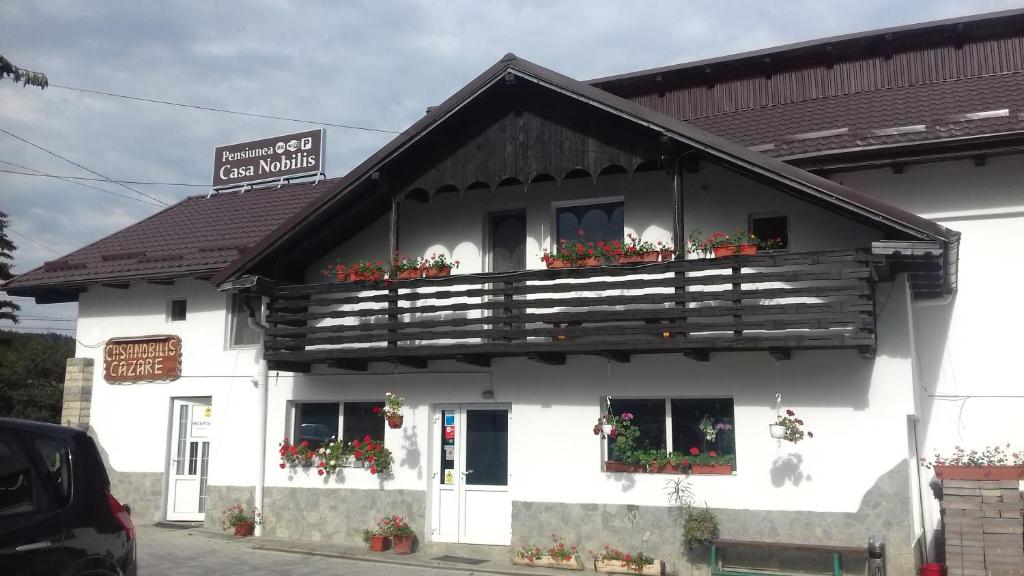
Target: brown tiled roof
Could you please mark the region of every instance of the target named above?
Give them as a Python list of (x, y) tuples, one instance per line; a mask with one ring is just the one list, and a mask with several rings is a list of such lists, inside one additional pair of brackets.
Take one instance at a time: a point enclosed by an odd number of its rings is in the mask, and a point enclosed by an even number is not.
[(136, 279), (166, 279), (213, 273), (230, 263), (264, 236), (315, 199), (327, 192), (334, 192), (339, 179), (326, 179), (316, 183), (287, 184), (279, 188), (272, 187), (188, 198), (120, 231), (14, 278), (3, 286), (12, 295), (34, 295), (41, 287), (49, 290), (82, 286), (95, 283), (126, 281)]
[(730, 140), (755, 148), (769, 155), (783, 158), (841, 150), (922, 142), (1024, 130), (1024, 72), (966, 78), (830, 97), (688, 119), (690, 123)]

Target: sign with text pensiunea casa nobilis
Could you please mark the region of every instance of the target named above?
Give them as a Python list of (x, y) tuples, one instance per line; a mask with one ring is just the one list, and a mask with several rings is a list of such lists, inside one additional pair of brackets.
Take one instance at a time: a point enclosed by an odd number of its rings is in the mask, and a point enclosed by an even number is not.
[(323, 173), (323, 160), (325, 149), (325, 129), (307, 131), (217, 147), (215, 151), (215, 156), (212, 188), (217, 189), (237, 187), (249, 184), (263, 183), (314, 175)]

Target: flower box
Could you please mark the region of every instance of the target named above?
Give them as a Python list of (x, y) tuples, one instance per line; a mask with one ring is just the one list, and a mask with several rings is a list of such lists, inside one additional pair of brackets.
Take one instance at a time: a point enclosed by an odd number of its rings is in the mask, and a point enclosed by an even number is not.
[(428, 267), (424, 269), (424, 277), (428, 278), (432, 278), (445, 277), (450, 275), (451, 271), (451, 267)]
[(604, 471), (608, 473), (633, 472), (645, 472), (645, 467), (639, 464), (627, 463), (612, 461), (606, 461), (604, 464)]
[(668, 262), (674, 260), (674, 250), (660, 250), (660, 260), (663, 262)]
[(664, 464), (656, 464), (652, 463), (648, 467), (647, 471), (651, 473), (670, 474), (684, 474), (686, 470), (686, 465), (668, 463)]
[(556, 568), (581, 571), (585, 569), (581, 560), (577, 556), (565, 561), (560, 561), (546, 555), (532, 560), (525, 558), (513, 558), (512, 561), (514, 565), (541, 567)]
[(733, 471), (733, 466), (730, 464), (693, 464), (691, 467), (691, 472), (696, 475), (730, 475)]
[(545, 260), (545, 262), (547, 269), (562, 269), (568, 267), (567, 263), (561, 260), (555, 259)]
[(234, 537), (245, 537), (252, 536), (254, 532), (255, 524), (256, 523), (252, 522), (245, 521), (237, 523), (234, 527)]
[(755, 244), (743, 244), (739, 245), (732, 245), (718, 246), (713, 248), (713, 251), (716, 258), (731, 256), (739, 256), (756, 255), (758, 252), (758, 246)]
[(399, 271), (397, 276), (399, 280), (404, 280), (415, 279), (420, 278), (422, 274), (422, 270), (417, 268), (418, 269), (413, 269), (403, 270)]
[(1024, 480), (1024, 466), (961, 466), (935, 465), (934, 467), (936, 478), (944, 480)]
[[(637, 572), (623, 565), (622, 560), (595, 560), (594, 565), (595, 571), (601, 573), (624, 574), (637, 574)], [(664, 561), (655, 559), (653, 563), (644, 567), (639, 574), (645, 576), (662, 576), (664, 573)]]

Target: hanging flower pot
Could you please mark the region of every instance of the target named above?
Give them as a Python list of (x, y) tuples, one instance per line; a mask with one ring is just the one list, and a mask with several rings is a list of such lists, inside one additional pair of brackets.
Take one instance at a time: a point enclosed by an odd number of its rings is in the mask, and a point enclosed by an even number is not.
[(715, 257), (718, 258), (730, 256), (739, 256), (756, 255), (758, 251), (758, 246), (755, 244), (741, 244), (737, 245), (731, 245), (717, 246), (713, 249)]
[(785, 426), (778, 424), (770, 424), (769, 426), (770, 434), (773, 439), (783, 439), (785, 436)]
[(604, 436), (609, 436), (611, 433), (613, 429), (613, 425), (610, 423), (605, 423), (601, 425), (601, 431)]
[(404, 420), (404, 415), (400, 414), (395, 415), (390, 413), (386, 418), (389, 428), (394, 429), (398, 429), (402, 427)]

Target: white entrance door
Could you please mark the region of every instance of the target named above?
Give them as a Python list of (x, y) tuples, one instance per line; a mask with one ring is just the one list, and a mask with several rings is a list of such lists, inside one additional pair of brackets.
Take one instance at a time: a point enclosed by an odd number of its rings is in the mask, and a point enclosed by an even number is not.
[(210, 448), (210, 435), (212, 419), (212, 405), (210, 398), (182, 398), (173, 400), (172, 409), (171, 440), (171, 458), (168, 470), (168, 491), (167, 520), (176, 521), (202, 521), (205, 516), (205, 509)]
[(434, 435), (439, 447), (433, 464), (432, 483), (432, 537), (433, 541), (478, 544), (509, 545), (511, 541), (511, 503), (508, 487), (509, 482), (508, 459), (508, 434), (510, 411), (509, 406), (489, 405), (446, 405), (437, 407), (434, 424)]

